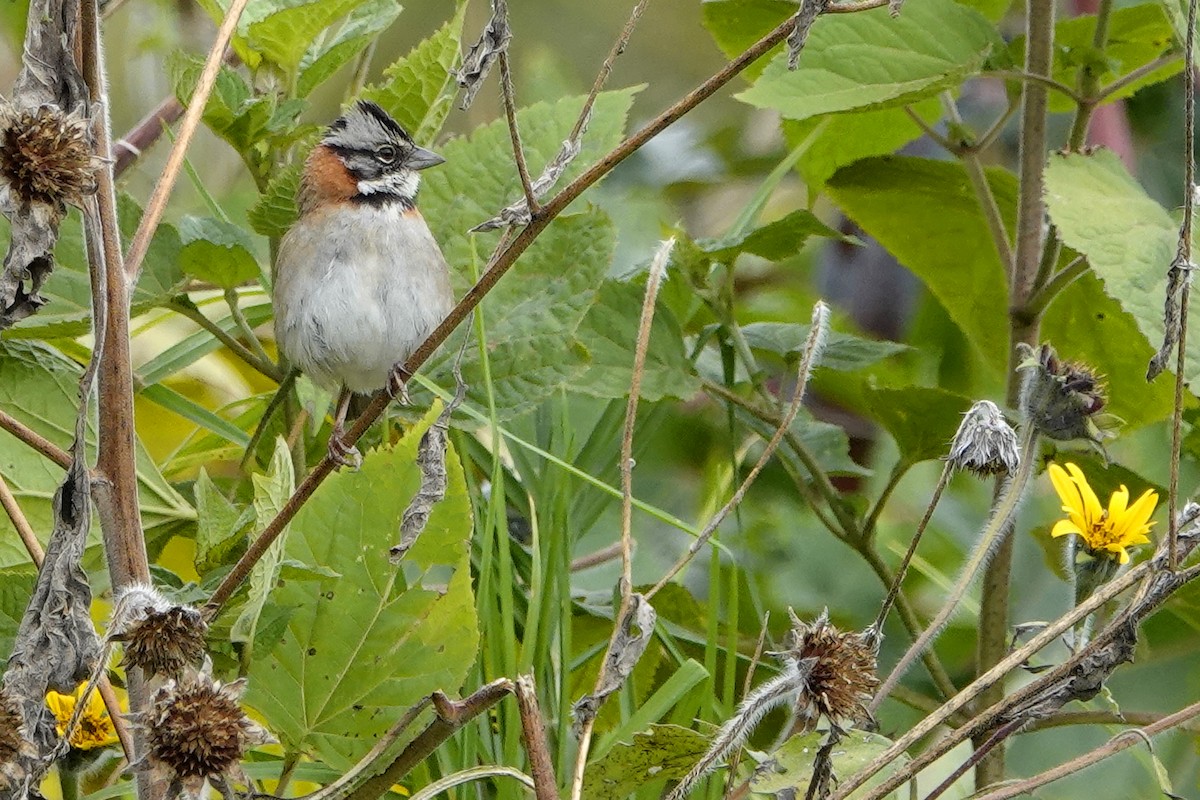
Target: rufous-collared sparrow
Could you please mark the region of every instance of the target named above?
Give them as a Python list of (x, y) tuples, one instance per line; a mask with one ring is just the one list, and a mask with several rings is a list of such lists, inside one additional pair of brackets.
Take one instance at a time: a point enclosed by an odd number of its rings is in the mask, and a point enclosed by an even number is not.
[(374, 102), (359, 101), (331, 125), (306, 161), (298, 193), (299, 217), (280, 242), (273, 293), (276, 339), (286, 358), (321, 387), (341, 389), (328, 448), (331, 457), (341, 464), (356, 463), (359, 453), (343, 441), (345, 420), (353, 393), (368, 394), (384, 387), (402, 392), (405, 377), (396, 370), (454, 307), (448, 265), (415, 203), (421, 170), (444, 162), (444, 158), (415, 144), (405, 130)]

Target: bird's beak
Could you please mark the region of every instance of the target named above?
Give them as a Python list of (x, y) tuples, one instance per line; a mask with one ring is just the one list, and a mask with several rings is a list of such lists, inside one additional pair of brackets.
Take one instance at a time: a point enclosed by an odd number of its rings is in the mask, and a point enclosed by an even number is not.
[(439, 165), (445, 162), (445, 158), (429, 150), (417, 146), (408, 156), (406, 160), (406, 165), (411, 169), (416, 170), (420, 170)]

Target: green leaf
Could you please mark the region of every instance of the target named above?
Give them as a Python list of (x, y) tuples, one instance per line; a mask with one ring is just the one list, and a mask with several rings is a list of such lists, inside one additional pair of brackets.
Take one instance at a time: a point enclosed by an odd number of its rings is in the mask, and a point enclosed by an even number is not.
[[(849, 455), (849, 440), (845, 430), (840, 426), (815, 420), (807, 411), (801, 409), (793, 423), (791, 429), (822, 471), (832, 475), (870, 476), (872, 471), (856, 463)], [(754, 430), (766, 441), (774, 435), (776, 429), (758, 419), (739, 407), (735, 412), (741, 423)], [(810, 471), (788, 446), (779, 450), (780, 457), (786, 459), (800, 475), (809, 475)]]
[[(0, 653), (11, 654), (23, 615), (31, 598), (36, 579), (36, 570), (30, 565), (6, 568), (0, 574)], [(3, 668), (7, 663), (7, 656), (0, 661), (0, 676), (3, 676)]]
[[(571, 384), (571, 389), (600, 397), (625, 397), (629, 393), (637, 331), (639, 326), (644, 289), (635, 284), (606, 280), (601, 285), (596, 303), (587, 313), (576, 334), (591, 356), (588, 369)], [(684, 400), (699, 392), (700, 385), (683, 346), (682, 332), (673, 314), (660, 304), (655, 313), (650, 335), (640, 396), (647, 401), (656, 401), (668, 396)]]
[[(1175, 254), (1179, 227), (1169, 213), (1150, 198), (1127, 172), (1118, 157), (1108, 150), (1097, 150), (1090, 154), (1052, 155), (1046, 171), (1046, 206), (1065, 243), (1086, 256), (1092, 269), (1103, 281), (1104, 291), (1132, 315), (1143, 336), (1110, 341), (1109, 346), (1148, 354), (1147, 344), (1157, 346), (1163, 335), (1163, 306), (1167, 269)], [(1189, 337), (1186, 381), (1193, 386), (1200, 375), (1200, 342), (1197, 337)], [(1144, 376), (1147, 358), (1132, 371), (1146, 392)], [(1119, 377), (1106, 365), (1096, 364), (1113, 378)], [(1113, 414), (1123, 415), (1122, 410), (1112, 409)], [(1116, 389), (1110, 385), (1111, 394), (1116, 397)]]
[[(822, 127), (799, 160), (798, 170), (812, 193), (820, 189), (839, 168), (871, 156), (890, 155), (908, 143), (921, 137), (923, 132), (902, 107), (831, 115), (797, 122), (790, 120), (783, 120), (784, 133), (790, 145), (797, 146), (809, 136), (818, 124)], [(943, 113), (939, 100), (933, 98), (912, 104), (911, 110), (931, 125), (935, 125)]]
[[(923, 281), (983, 356), (988, 365), (998, 372), (1007, 361), (1008, 302), (1006, 277), (967, 175), (959, 164), (907, 157), (885, 157), (862, 160), (837, 172), (826, 189), (841, 209)], [(997, 169), (988, 171), (989, 184), (1003, 213), (1016, 207), (1016, 179), (1010, 172)]]
[(269, 655), (262, 646), (251, 665), (247, 703), (258, 711), (286, 747), (308, 752), (337, 769), (347, 768), (370, 749), (376, 737), (389, 727), (414, 703), (438, 689), (452, 694), (460, 685), (475, 658), (478, 639), (467, 547), (473, 520), (461, 467), (453, 449), (447, 451), (448, 489), (444, 500), (435, 507), (423, 534), (398, 568), (389, 562), (388, 549), (396, 540), (401, 513), (419, 486), (420, 474), (415, 462), (417, 442), (439, 411), (436, 407), (392, 449), (369, 451), (359, 472), (342, 471), (331, 476), (295, 516), (284, 557), (329, 568), (341, 577), (283, 582), (272, 592), (272, 603), (296, 609)]
[(228, 501), (211, 480), (205, 469), (201, 468), (194, 487), (198, 519), (196, 539), (195, 564), (198, 571), (202, 573), (223, 562), (225, 558), (243, 539), (242, 533), (254, 518), (250, 509), (242, 510)]
[[(1094, 14), (1059, 21), (1055, 27), (1052, 78), (1072, 88), (1077, 87), (1082, 72), (1086, 71), (1095, 77), (1101, 86), (1150, 63), (1171, 50), (1174, 44), (1173, 29), (1162, 4), (1151, 2), (1115, 9), (1110, 13), (1108, 41), (1102, 53), (1095, 50), (1092, 45), (1096, 22)], [(1143, 87), (1166, 80), (1181, 71), (1184, 62), (1180, 59), (1149, 73), (1105, 98), (1105, 104), (1131, 96)], [(1050, 92), (1051, 112), (1065, 112), (1075, 110), (1074, 102), (1059, 92)], [(1014, 41), (1012, 48), (1017, 63), (1023, 63), (1024, 37)]]
[(257, 277), (259, 273), (259, 266), (253, 254), (253, 243), (248, 233), (240, 227), (232, 223), (214, 218), (188, 215), (180, 221), (179, 232), (182, 244), (180, 255), (180, 266), (185, 273), (224, 288), (234, 288)]
[(601, 759), (590, 762), (585, 770), (583, 800), (622, 800), (635, 794), (643, 786), (666, 780), (677, 780), (683, 777), (708, 749), (709, 741), (703, 734), (676, 725), (651, 725), (647, 730), (633, 734), (631, 742), (618, 743)]
[[(216, 351), (223, 346), (212, 334), (205, 330), (198, 330), (165, 349), (137, 369), (138, 380), (144, 385), (155, 384), (185, 369), (206, 355)], [(243, 316), (252, 328), (263, 324), (272, 318), (272, 308), (269, 302), (260, 302), (243, 307)], [(230, 314), (223, 316), (213, 323), (227, 333), (234, 334), (239, 328)]]
[[(219, 70), (213, 90), (206, 105), (202, 118), (210, 129), (241, 153), (245, 153), (262, 138), (274, 112), (275, 104), (274, 95), (255, 95), (247, 82), (236, 70), (223, 65)], [(204, 65), (203, 60), (176, 50), (168, 55), (167, 66), (175, 95), (185, 105), (189, 103)]]
[[(289, 524), (254, 565), (249, 578), (249, 594), (248, 599), (230, 632), (230, 641), (250, 644), (255, 641), (255, 632), (266, 602), (276, 586), (291, 526)], [(294, 470), (289, 447), (281, 436), (277, 441), (269, 468), (265, 475), (256, 474), (252, 476), (256, 525), (260, 532), (280, 511), (294, 490)]]
[(305, 53), (319, 33), (337, 20), (361, 6), (367, 0), (316, 0), (312, 2), (284, 7), (250, 24), (247, 29), (247, 41), (266, 59), (279, 66), (285, 74), (290, 75), (296, 72)]
[(247, 218), (252, 228), (261, 235), (273, 238), (281, 237), (298, 217), (296, 197), (304, 164), (297, 162), (277, 170), (271, 178), (259, 199), (247, 212)]
[[(725, 56), (731, 59), (739, 55), (797, 11), (797, 4), (788, 0), (707, 0), (701, 4), (703, 22)], [(768, 63), (767, 58), (760, 58), (757, 62), (750, 64), (742, 74), (752, 81), (758, 78)]]
[[(846, 371), (851, 371), (871, 365), (896, 354), (910, 350), (908, 346), (894, 342), (869, 340), (841, 332), (830, 332), (817, 366)], [(804, 324), (761, 322), (741, 326), (742, 333), (752, 348), (771, 352), (789, 359), (798, 358), (803, 351), (811, 326)]]
[(914, 386), (897, 389), (867, 389), (868, 406), (872, 415), (894, 438), (904, 460), (911, 464), (943, 457), (947, 453), (950, 443), (972, 402), (969, 398), (940, 389)]
[[(0, 406), (17, 419), (65, 450), (70, 446), (73, 435), (81, 368), (49, 348), (36, 343), (11, 340), (0, 341)], [(0, 468), (34, 529), (44, 543), (53, 526), (51, 499), (63, 476), (63, 470), (15, 438), (0, 435)], [(139, 499), (143, 523), (149, 535), (158, 526), (195, 519), (195, 512), (161, 475), (150, 457), (139, 442), (136, 455)], [(0, 568), (27, 563), (28, 557), (7, 517), (0, 515)], [(95, 416), (90, 415), (87, 436), (89, 448), (95, 448)], [(93, 526), (93, 541), (98, 540), (100, 526)]]
[[(782, 792), (793, 792), (798, 796), (805, 796), (813, 771), (814, 762), (825, 736), (823, 731), (792, 736), (771, 755), (770, 766), (756, 771), (751, 779), (750, 790), (754, 794), (773, 795)], [(831, 756), (833, 774), (843, 776), (855, 773), (892, 745), (892, 741), (880, 735), (853, 729), (844, 736), (834, 749)], [(881, 784), (910, 760), (906, 754), (901, 754), (863, 784), (863, 792)], [(908, 790), (903, 787), (888, 797), (908, 796)]]
[(696, 242), (700, 249), (719, 262), (730, 263), (740, 254), (749, 253), (773, 261), (778, 261), (796, 255), (811, 235), (846, 240), (844, 235), (821, 222), (817, 217), (807, 210), (796, 210), (782, 218), (747, 233), (719, 239), (700, 240)]
[(815, 22), (796, 71), (788, 71), (785, 54), (776, 55), (753, 86), (739, 94), (738, 98), (756, 107), (774, 109), (791, 119), (803, 119), (822, 114), (860, 109), (899, 107), (954, 87), (979, 70), (994, 46), (1003, 46), (991, 24), (979, 13), (949, 0), (915, 0), (894, 20), (885, 8), (847, 15), (824, 15)]
[(321, 40), (309, 46), (300, 62), (296, 93), (300, 97), (304, 97), (357, 55), (376, 37), (389, 27), (399, 15), (401, 7), (397, 0), (367, 0), (349, 15), (337, 33), (327, 40)]
[(362, 96), (377, 103), (392, 115), (413, 137), (418, 143), (427, 145), (433, 142), (451, 108), (455, 84), (449, 71), (457, 64), (466, 3), (460, 1), (453, 15), (438, 31), (415, 47), (411, 52), (384, 70), (384, 82), (365, 89)]

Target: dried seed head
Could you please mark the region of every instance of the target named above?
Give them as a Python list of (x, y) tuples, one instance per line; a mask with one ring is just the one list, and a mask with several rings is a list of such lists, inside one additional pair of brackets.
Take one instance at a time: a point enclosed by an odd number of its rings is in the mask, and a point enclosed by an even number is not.
[(1020, 450), (1016, 433), (1004, 418), (1000, 410), (994, 403), (984, 400), (976, 403), (968, 410), (951, 444), (947, 460), (955, 469), (969, 471), (981, 477), (1014, 472), (1020, 460)]
[(793, 626), (789, 633), (787, 654), (800, 663), (808, 662), (811, 666), (797, 703), (797, 717), (806, 730), (812, 730), (822, 715), (835, 725), (844, 720), (865, 721), (871, 718), (866, 706), (879, 684), (876, 672), (876, 638), (868, 633), (843, 633), (829, 623), (827, 610), (812, 624), (803, 623), (789, 608)]
[(87, 120), (76, 114), (67, 115), (52, 105), (43, 105), (36, 109), (7, 108), (0, 112), (0, 175), (22, 201), (50, 204), (59, 207), (66, 203), (79, 204), (84, 196), (96, 191), (95, 173), (101, 163), (93, 156)]
[(8, 695), (4, 690), (0, 688), (0, 788), (3, 784), (3, 771), (6, 765), (16, 761), (27, 747), (27, 743), (22, 734), (24, 723), (20, 708), (16, 700)]
[(1084, 439), (1099, 445), (1104, 435), (1096, 416), (1105, 407), (1106, 399), (1102, 379), (1087, 365), (1060, 360), (1051, 346), (1044, 344), (1037, 352), (1025, 345), (1018, 345), (1024, 359), (1019, 368), (1026, 371), (1022, 397), (1022, 406), (1027, 418), (1043, 435), (1056, 440)]
[(149, 767), (173, 783), (198, 789), (205, 781), (239, 773), (241, 759), (249, 747), (274, 741), (268, 732), (245, 714), (238, 703), (246, 685), (244, 679), (225, 685), (214, 681), (206, 674), (198, 673), (182, 680), (170, 680), (154, 693), (148, 710), (138, 715), (136, 721), (146, 732), (147, 761)]
[(173, 604), (152, 586), (134, 585), (127, 588), (118, 596), (109, 630), (109, 639), (124, 642), (124, 664), (140, 667), (151, 675), (177, 677), (185, 667), (196, 665), (204, 655), (207, 626), (198, 610), (190, 606)]

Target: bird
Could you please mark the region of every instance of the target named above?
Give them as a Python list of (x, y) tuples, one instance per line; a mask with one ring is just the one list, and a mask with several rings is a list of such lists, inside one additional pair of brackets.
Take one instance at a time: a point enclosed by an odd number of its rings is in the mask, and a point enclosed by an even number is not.
[(280, 241), (272, 290), (277, 344), (287, 360), (321, 387), (340, 391), (328, 446), (329, 457), (339, 466), (358, 466), (362, 460), (356, 448), (344, 441), (346, 419), (352, 397), (384, 389), (406, 401), (404, 362), (449, 314), (454, 304), (448, 264), (416, 204), (421, 170), (443, 164), (445, 158), (416, 144), (404, 128), (375, 102), (360, 99), (328, 127), (304, 164), (297, 194), (299, 216)]

